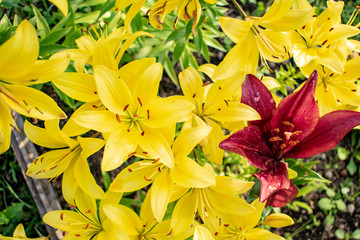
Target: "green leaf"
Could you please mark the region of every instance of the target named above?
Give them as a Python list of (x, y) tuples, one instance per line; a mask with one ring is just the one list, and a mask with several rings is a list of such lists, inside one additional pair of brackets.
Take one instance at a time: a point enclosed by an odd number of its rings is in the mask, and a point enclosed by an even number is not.
[(2, 32), (6, 31), (11, 27), (11, 23), (6, 14), (2, 17), (2, 18), (0, 22), (0, 32)]
[(40, 44), (50, 44), (55, 43), (65, 36), (68, 33), (72, 30), (72, 27), (68, 27), (63, 29), (52, 31), (44, 38), (40, 41)]
[(70, 13), (69, 14), (59, 21), (51, 30), (51, 32), (52, 32), (62, 29), (66, 24), (69, 21), (73, 20), (73, 15), (74, 14)]
[(323, 183), (310, 183), (301, 188), (299, 188), (297, 196), (298, 197), (304, 196), (311, 192), (324, 186), (326, 185)]
[(12, 206), (9, 207), (4, 210), (3, 212), (6, 217), (11, 220), (12, 219), (21, 219), (23, 216), (23, 211), (24, 203), (13, 203)]
[(170, 41), (176, 40), (181, 38), (184, 37), (185, 31), (185, 27), (182, 27), (175, 31), (172, 31), (167, 38), (164, 44), (165, 44)]
[(45, 19), (39, 10), (36, 6), (32, 5), (33, 11), (35, 15), (37, 28), (40, 32), (40, 36), (42, 39), (46, 37), (49, 34), (50, 30), (49, 26)]
[(76, 107), (75, 100), (68, 96), (59, 89), (52, 83), (51, 82), (52, 86), (57, 94), (64, 103), (74, 110), (76, 109)]
[(299, 201), (295, 201), (294, 200), (293, 205), (298, 206), (307, 210), (309, 214), (312, 214), (313, 212), (312, 208), (306, 203), (304, 202)]
[(45, 45), (40, 45), (40, 50), (39, 54), (40, 56), (44, 56), (48, 54), (52, 54), (58, 52), (62, 50), (67, 49), (67, 48), (62, 45), (56, 44), (43, 44)]
[(188, 38), (192, 31), (192, 28), (194, 21), (193, 17), (192, 19), (188, 21), (186, 27), (185, 31), (185, 35), (186, 39)]
[(331, 215), (327, 215), (324, 221), (325, 221), (325, 223), (329, 226), (330, 226), (334, 223), (335, 219), (335, 217)]
[(346, 210), (346, 206), (345, 202), (341, 199), (335, 201), (336, 206), (340, 211), (344, 211)]
[(108, 0), (86, 0), (88, 1), (84, 1), (78, 6), (80, 7), (84, 7), (93, 6), (103, 4)]
[(8, 219), (7, 216), (2, 212), (0, 212), (0, 226), (3, 225), (7, 225), (10, 221), (9, 217)]
[(334, 190), (330, 188), (329, 187), (326, 191), (327, 196), (331, 198), (333, 198), (336, 194)]
[(201, 52), (202, 48), (203, 40), (202, 32), (199, 26), (197, 26), (196, 29), (196, 36), (194, 36), (194, 41), (197, 52)]
[(324, 178), (319, 174), (315, 172), (306, 166), (305, 164), (299, 163), (293, 159), (287, 159), (286, 161), (289, 165), (290, 166), (288, 167), (297, 172), (298, 176), (295, 178), (293, 180), (296, 186), (297, 185), (312, 182), (318, 182), (331, 183), (330, 181)]
[(352, 238), (355, 239), (360, 239), (360, 229), (356, 229), (352, 234)]
[(350, 153), (351, 152), (346, 149), (342, 147), (338, 147), (337, 152), (338, 156), (340, 160), (346, 160)]
[(321, 198), (318, 203), (319, 207), (323, 210), (331, 210), (333, 206), (333, 205), (330, 199), (328, 198)]
[[(105, 5), (104, 5), (99, 13), (97, 18), (95, 22), (97, 22), (101, 16), (102, 16), (108, 11), (112, 9), (115, 5), (115, 0), (108, 0)], [(104, 2), (103, 0), (102, 2)]]
[(167, 57), (167, 53), (163, 55), (165, 55), (165, 59), (164, 57), (162, 62), (159, 57), (160, 62), (161, 61), (165, 71), (169, 77), (176, 86), (179, 86), (179, 83), (175, 72), (173, 67), (172, 66), (170, 59)]
[(346, 168), (351, 176), (352, 176), (356, 173), (357, 169), (357, 167), (353, 158), (350, 158), (350, 160), (346, 167)]
[(340, 229), (337, 229), (335, 232), (335, 236), (339, 239), (344, 239), (345, 238), (345, 234), (344, 230)]
[(187, 40), (183, 37), (184, 38), (180, 38), (177, 42), (173, 52), (172, 59), (172, 65), (174, 66), (177, 62), (181, 56), (185, 48)]
[(110, 174), (108, 172), (102, 171), (101, 172), (103, 177), (104, 185), (106, 190), (108, 189), (112, 181), (111, 180)]

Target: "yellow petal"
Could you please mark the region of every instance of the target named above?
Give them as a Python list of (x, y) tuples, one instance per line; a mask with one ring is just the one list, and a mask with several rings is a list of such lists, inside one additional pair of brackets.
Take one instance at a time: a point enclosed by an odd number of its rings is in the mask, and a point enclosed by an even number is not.
[(60, 75), (60, 76), (53, 80), (53, 83), (63, 92), (72, 98), (84, 102), (94, 102), (99, 100), (99, 96), (97, 90), (94, 77), (90, 74), (84, 73), (67, 72)]
[(214, 121), (210, 119), (206, 119), (208, 125), (212, 127), (212, 129), (208, 136), (206, 144), (203, 147), (203, 151), (206, 158), (211, 162), (218, 165), (222, 164), (224, 152), (224, 150), (220, 149), (219, 146), (220, 142), (225, 139), (225, 137), (220, 125)]
[(76, 212), (67, 210), (55, 210), (57, 211), (52, 211), (45, 214), (43, 218), (43, 221), (47, 224), (53, 227), (62, 231), (69, 231), (73, 230), (76, 225), (77, 225), (79, 229), (79, 225), (83, 224), (84, 228), (89, 221), (89, 220), (80, 214)]
[(78, 138), (77, 136), (77, 141), (78, 141), (81, 147), (81, 155), (83, 159), (87, 159), (90, 156), (98, 151), (103, 147), (105, 143), (104, 140), (97, 138), (83, 138), (79, 136)]
[(74, 171), (75, 162), (71, 162), (73, 163), (70, 163), (69, 167), (64, 173), (62, 177), (62, 194), (65, 200), (65, 201), (71, 205), (75, 206), (75, 194), (78, 187), (78, 185), (75, 178)]
[(146, 125), (152, 128), (158, 128), (166, 126), (174, 123), (180, 121), (182, 117), (188, 115), (192, 111), (194, 107), (192, 103), (183, 97), (179, 96), (173, 96), (165, 98), (158, 98), (151, 101), (143, 107), (141, 115), (147, 116), (143, 122)]
[(116, 129), (111, 132), (105, 146), (104, 155), (101, 167), (103, 171), (110, 171), (118, 167), (125, 161), (129, 158), (131, 154), (133, 154), (138, 144), (139, 133), (134, 129), (128, 131), (122, 128), (120, 129)]
[(22, 224), (18, 224), (14, 231), (13, 236), (13, 237), (22, 238), (27, 238), (25, 232), (25, 230)]
[(289, 216), (285, 214), (281, 213), (273, 213), (265, 218), (264, 224), (269, 226), (272, 227), (278, 228), (279, 227), (285, 227), (294, 224), (294, 223), (293, 219)]
[(66, 147), (68, 146), (66, 142), (61, 138), (55, 136), (49, 133), (49, 131), (43, 128), (41, 128), (31, 124), (26, 120), (24, 123), (24, 131), (27, 137), (34, 143), (40, 146), (42, 146), (48, 148), (61, 148)]
[[(127, 13), (125, 18), (124, 25), (129, 33), (130, 31), (131, 33), (131, 25), (130, 27), (131, 21), (140, 10), (144, 4), (145, 2), (145, 0), (141, 0), (139, 1), (134, 1)], [(115, 6), (115, 9), (120, 9), (123, 7), (119, 6)], [(123, 1), (121, 2), (125, 2), (127, 1)], [(117, 1), (115, 2), (120, 2), (118, 1)]]
[(291, 169), (292, 168), (287, 168), (289, 179), (293, 179), (293, 178), (297, 177), (297, 172)]
[(216, 65), (212, 64), (204, 64), (200, 66), (199, 65), (198, 71), (201, 72), (205, 73), (205, 74), (211, 78), (212, 78), (212, 76), (216, 68)]
[(327, 67), (333, 71), (340, 74), (344, 72), (344, 66), (341, 60), (340, 60), (335, 52), (328, 48), (314, 48), (316, 52), (318, 59), (317, 58), (318, 63), (319, 63)]
[(121, 67), (118, 71), (118, 73), (121, 79), (123, 79), (127, 85), (130, 90), (133, 91), (135, 87), (135, 84), (137, 80), (146, 70), (148, 68), (153, 64), (155, 63), (155, 58), (143, 58), (145, 59), (135, 60)]
[(120, 172), (113, 181), (110, 186), (109, 190), (117, 192), (129, 192), (136, 191), (148, 185), (157, 177), (158, 173), (158, 169), (163, 164), (154, 164), (153, 161), (148, 161), (144, 161), (136, 162), (127, 167)]
[(99, 65), (102, 65), (114, 71), (118, 71), (118, 65), (112, 52), (109, 45), (108, 45), (106, 40), (104, 37), (100, 37), (97, 41), (95, 46), (94, 48), (92, 66), (95, 67)]
[(169, 145), (167, 141), (164, 136), (162, 136), (160, 132), (154, 129), (145, 129), (145, 130), (138, 139), (140, 147), (141, 147), (143, 151), (147, 152), (149, 156), (153, 159), (157, 159), (171, 169), (174, 165), (174, 157)]
[(134, 98), (136, 98), (140, 106), (146, 105), (148, 102), (156, 98), (159, 90), (159, 84), (161, 80), (162, 76), (163, 69), (161, 64), (159, 63), (155, 63), (145, 70), (145, 71), (138, 79), (136, 82), (134, 93)]
[(179, 82), (183, 93), (186, 98), (192, 101), (195, 106), (195, 112), (200, 112), (201, 110), (202, 104), (204, 100), (204, 91), (203, 82), (200, 77), (198, 73), (194, 68), (190, 67), (182, 71), (179, 75)]
[(74, 121), (81, 126), (87, 128), (95, 130), (101, 132), (110, 132), (116, 127), (126, 126), (123, 124), (125, 123), (119, 123), (117, 119), (121, 119), (121, 117), (126, 115), (118, 115), (118, 117), (116, 117), (117, 115), (109, 111), (105, 110), (96, 110), (92, 111), (85, 111), (77, 112), (77, 111), (73, 114), (76, 114), (73, 118)]
[(11, 125), (13, 121), (11, 114), (10, 109), (3, 100), (0, 93), (0, 113), (1, 117), (0, 124), (0, 154), (3, 153), (9, 149), (11, 140)]
[[(99, 212), (100, 222), (102, 222), (103, 223), (106, 217), (105, 212), (104, 214), (103, 207), (107, 204), (118, 204), (120, 201), (123, 195), (123, 193), (115, 192), (108, 190), (105, 195), (105, 198), (101, 200), (99, 208)], [(103, 225), (104, 227), (104, 224)]]
[(196, 191), (191, 190), (191, 191), (182, 197), (176, 204), (173, 212), (171, 226), (172, 232), (175, 236), (176, 235), (182, 232), (186, 229), (187, 229), (193, 224), (195, 215), (193, 214), (197, 212), (198, 203)]
[(211, 118), (220, 122), (235, 121), (241, 121), (245, 120), (249, 121), (256, 120), (260, 120), (261, 118), (259, 114), (252, 108), (247, 105), (237, 102), (222, 102), (221, 104), (217, 105), (212, 105), (207, 108), (206, 112), (209, 113), (209, 114)]
[(61, 11), (64, 16), (67, 16), (68, 12), (68, 1), (66, 0), (48, 0), (52, 3)]
[(214, 238), (211, 233), (208, 229), (200, 225), (198, 225), (197, 227), (196, 225), (194, 236), (194, 240), (214, 240)]
[[(100, 224), (97, 213), (97, 208), (96, 199), (82, 191), (82, 189), (78, 188), (75, 194), (75, 201), (77, 209), (88, 219), (89, 219), (94, 223), (98, 225), (100, 225)], [(76, 176), (76, 171), (74, 171), (74, 172)]]
[(178, 185), (189, 188), (205, 188), (216, 184), (214, 175), (210, 173), (193, 160), (187, 157), (181, 157), (175, 159), (175, 167), (172, 169), (171, 174), (173, 181)]
[(245, 238), (248, 240), (256, 240), (260, 239), (273, 240), (283, 240), (285, 239), (281, 237), (264, 229), (256, 228), (255, 228), (248, 231), (244, 234), (244, 238)]
[(23, 76), (29, 72), (33, 67), (38, 56), (39, 52), (39, 47), (37, 35), (35, 28), (26, 20), (25, 20), (20, 23), (14, 35), (8, 40), (0, 46), (0, 55), (2, 56), (0, 60), (0, 79), (4, 80), (9, 79), (15, 79)]
[(214, 191), (219, 192), (226, 194), (242, 194), (246, 192), (251, 189), (251, 188), (254, 184), (254, 182), (249, 182), (238, 179), (231, 178), (227, 176), (216, 176), (216, 185), (211, 187)]
[(5, 95), (2, 95), (9, 106), (17, 112), (23, 115), (36, 118), (43, 120), (53, 119), (66, 118), (65, 113), (59, 108), (54, 100), (42, 92), (30, 87), (15, 85), (0, 84), (0, 93), (3, 93)]
[(224, 32), (233, 42), (237, 43), (244, 39), (250, 32), (251, 34), (250, 30), (253, 25), (253, 21), (245, 21), (234, 18), (226, 17), (219, 17), (220, 26)]
[(159, 222), (161, 222), (165, 214), (174, 186), (174, 184), (170, 176), (169, 169), (167, 168), (162, 171), (155, 179), (151, 187), (151, 208), (153, 212), (155, 219)]
[(351, 59), (348, 61), (346, 63), (344, 67), (345, 72), (341, 75), (341, 79), (344, 80), (350, 81), (356, 79), (360, 76), (360, 68), (358, 67), (360, 64), (360, 56)]
[(121, 78), (119, 78), (118, 74), (105, 66), (99, 65), (95, 69), (94, 77), (96, 81), (96, 85), (98, 90), (99, 96), (101, 100), (107, 108), (111, 111), (115, 113), (123, 113), (126, 106), (132, 103), (132, 97), (129, 89)]
[(294, 0), (275, 0), (267, 11), (261, 19), (261, 21), (267, 21), (272, 22), (270, 21), (275, 21), (282, 18), (290, 9), (294, 2)]
[(60, 140), (64, 141), (70, 148), (74, 148), (78, 146), (79, 145), (78, 141), (75, 140), (67, 136), (60, 130), (59, 125), (59, 120), (57, 119), (51, 119), (53, 120), (48, 120), (44, 122), (45, 128), (49, 135)]
[(81, 189), (87, 194), (95, 198), (100, 199), (104, 198), (105, 194), (101, 187), (97, 184), (90, 170), (87, 160), (80, 156), (77, 160), (75, 165), (74, 172), (75, 177), (76, 181)]
[[(84, 103), (86, 104), (81, 105), (71, 116), (63, 127), (62, 130), (62, 132), (66, 135), (70, 137), (81, 135), (89, 131), (91, 129), (83, 127), (76, 123), (74, 120), (77, 114), (83, 111), (92, 110), (94, 109), (92, 105), (94, 105), (92, 103), (88, 104), (89, 103)], [(97, 104), (96, 102), (95, 104), (100, 105), (100, 100)]]
[(201, 140), (207, 136), (211, 130), (211, 127), (205, 126), (200, 126), (181, 131), (181, 132), (174, 142), (172, 149), (174, 156), (179, 155), (185, 156), (189, 155), (194, 148)]
[(104, 212), (109, 219), (113, 222), (125, 229), (126, 233), (131, 236), (133, 235), (137, 236), (141, 233), (143, 229), (142, 224), (137, 214), (128, 208), (124, 206), (116, 204), (106, 204), (108, 205), (104, 205)]

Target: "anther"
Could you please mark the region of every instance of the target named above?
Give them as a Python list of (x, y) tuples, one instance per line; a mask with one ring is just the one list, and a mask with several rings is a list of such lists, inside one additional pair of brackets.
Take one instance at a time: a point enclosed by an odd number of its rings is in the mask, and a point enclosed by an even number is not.
[(116, 119), (120, 124), (121, 122), (121, 120), (119, 114), (116, 114)]
[(152, 179), (150, 178), (148, 179), (144, 174), (144, 179), (147, 181), (152, 181)]
[(60, 215), (60, 219), (63, 220), (64, 213), (61, 213)]
[(332, 77), (334, 74), (335, 73), (332, 73), (328, 76)]
[(141, 152), (144, 154), (148, 154), (149, 153), (145, 151)]
[(142, 103), (139, 97), (137, 98), (140, 105), (141, 107), (142, 105)]
[(136, 151), (131, 153), (128, 155), (128, 159), (129, 158), (135, 155), (136, 153)]
[(194, 93), (192, 97), (193, 98), (197, 97), (196, 96), (196, 93)]
[(351, 89), (352, 92), (356, 92), (358, 90), (354, 89)]
[(329, 40), (325, 40), (321, 45), (324, 46), (327, 42)]
[(134, 171), (130, 168), (126, 169), (130, 172), (132, 172)]
[(282, 149), (286, 147), (286, 144), (283, 143), (280, 145), (280, 149)]
[(293, 146), (299, 143), (299, 140), (295, 140), (297, 141), (293, 141), (288, 144), (291, 146)]
[(147, 118), (150, 119), (150, 113), (148, 108), (147, 111)]
[(227, 106), (229, 106), (229, 104), (227, 100), (224, 100)]
[(210, 84), (212, 82), (209, 81), (207, 81), (201, 86), (204, 87)]
[(312, 17), (317, 17), (317, 15), (313, 15)]
[(86, 213), (91, 213), (91, 210), (90, 209), (85, 212)]
[(40, 108), (36, 107), (34, 108), (41, 113), (42, 114), (44, 113), (40, 110), (38, 109)]
[(91, 106), (94, 108), (98, 108), (98, 106), (94, 105)]
[(305, 25), (301, 28), (304, 29), (305, 29), (306, 25)]
[(124, 110), (124, 112), (128, 109), (129, 105), (128, 103), (124, 108), (123, 112)]
[(56, 168), (58, 166), (56, 165), (50, 168), (50, 170), (52, 170)]
[(229, 227), (229, 224), (224, 224), (225, 227)]
[(279, 133), (280, 131), (280, 129), (278, 128), (276, 128), (272, 130), (276, 133)]
[(288, 121), (284, 121), (281, 123), (287, 126), (294, 127), (294, 125)]
[(301, 131), (296, 131), (291, 134), (294, 136), (296, 136), (301, 134), (303, 132)]
[(161, 167), (158, 167), (158, 171), (161, 172), (162, 172), (162, 171)]
[(145, 132), (143, 130), (141, 133), (141, 136), (144, 136)]
[(272, 137), (268, 140), (271, 142), (280, 141), (282, 141), (282, 138), (277, 136), (276, 137)]
[(171, 227), (169, 234), (168, 232), (167, 236), (170, 236), (172, 234), (173, 230)]
[(87, 223), (85, 227), (82, 229), (87, 229), (89, 227), (89, 223)]
[(158, 158), (154, 161), (152, 162), (155, 163), (159, 161), (161, 159), (159, 158)]
[(76, 237), (80, 237), (82, 235), (78, 234), (75, 234)]
[(329, 29), (329, 32), (331, 32), (334, 28), (333, 27)]

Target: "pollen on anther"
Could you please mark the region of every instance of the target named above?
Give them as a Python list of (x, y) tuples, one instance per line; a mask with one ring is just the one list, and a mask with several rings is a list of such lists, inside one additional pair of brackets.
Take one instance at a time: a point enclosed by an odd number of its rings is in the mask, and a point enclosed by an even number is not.
[(90, 209), (85, 212), (86, 213), (90, 213), (92, 211)]
[(162, 171), (161, 167), (158, 167), (158, 171), (161, 172), (162, 172)]
[(328, 76), (332, 77), (334, 74), (335, 73), (332, 73)]
[(141, 133), (141, 136), (144, 136), (145, 132), (143, 130)]
[(134, 171), (130, 168), (126, 169), (130, 172), (132, 172)]
[(280, 132), (280, 129), (278, 128), (276, 128), (272, 130), (275, 132), (278, 133)]
[(304, 29), (305, 29), (306, 25), (305, 25), (301, 28)]
[(324, 46), (327, 42), (329, 40), (325, 40), (321, 45)]
[(91, 106), (94, 108), (98, 108), (98, 106), (94, 105)]
[(145, 151), (141, 152), (144, 154), (148, 154), (149, 153)]
[(151, 178), (147, 178), (145, 175), (144, 178), (146, 181), (152, 181), (152, 179)]
[(196, 93), (194, 93), (192, 97), (193, 98), (197, 97), (196, 96)]
[(61, 213), (60, 215), (60, 219), (63, 220), (64, 213)]
[(217, 236), (218, 234), (218, 232), (215, 232), (214, 235)]
[(120, 124), (121, 122), (121, 120), (119, 114), (116, 114), (116, 119)]
[(129, 105), (128, 103), (124, 108), (123, 112), (124, 110), (124, 112), (128, 109)]
[(150, 119), (150, 113), (148, 108), (147, 111), (147, 118)]
[(286, 144), (283, 143), (280, 145), (280, 149), (282, 149), (286, 147)]
[(201, 86), (204, 87), (210, 84), (212, 82), (209, 81), (207, 81)]
[(280, 141), (282, 141), (282, 138), (277, 136), (276, 137), (272, 137), (268, 140), (271, 142)]
[(227, 100), (224, 100), (227, 106), (229, 106), (229, 104)]
[(142, 103), (139, 97), (137, 98), (140, 105), (141, 107), (142, 105)]
[(229, 224), (224, 224), (225, 227), (229, 227)]
[(284, 121), (281, 123), (287, 126), (294, 127), (294, 125), (288, 121)]
[(297, 141), (293, 141), (288, 144), (291, 146), (293, 146), (299, 143), (299, 140), (295, 140)]
[(82, 235), (78, 234), (75, 234), (76, 237), (80, 237)]
[(333, 27), (329, 29), (329, 32), (331, 32), (334, 28)]
[(87, 223), (85, 227), (82, 229), (87, 229), (89, 227), (89, 223)]

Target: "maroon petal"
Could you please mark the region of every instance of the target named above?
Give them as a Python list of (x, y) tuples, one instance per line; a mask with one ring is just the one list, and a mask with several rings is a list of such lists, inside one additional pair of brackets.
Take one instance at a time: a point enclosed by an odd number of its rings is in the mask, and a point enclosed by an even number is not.
[(278, 207), (282, 207), (285, 206), (285, 205), (296, 197), (298, 193), (298, 189), (295, 186), (292, 180), (290, 180), (290, 188), (288, 189), (283, 189), (279, 190), (269, 197), (266, 203), (266, 206)]
[(222, 141), (219, 146), (222, 149), (236, 153), (246, 157), (251, 164), (256, 167), (263, 170), (268, 169), (266, 163), (270, 161), (274, 160), (274, 156), (272, 152), (267, 145), (267, 141), (264, 136), (263, 132), (260, 127), (256, 126), (249, 126), (238, 131), (233, 134), (228, 138)]
[[(278, 128), (280, 129), (289, 128), (288, 126), (292, 124), (295, 127), (291, 127), (291, 129), (286, 129), (286, 131), (294, 132), (295, 131), (301, 131), (301, 134), (295, 138), (300, 141), (310, 134), (314, 129), (317, 123), (319, 116), (319, 112), (318, 107), (314, 98), (314, 95), (318, 76), (315, 70), (310, 76), (302, 88), (298, 91), (291, 94), (285, 98), (281, 101), (273, 114), (270, 125), (272, 129)], [(287, 125), (284, 125), (284, 122), (287, 122)]]
[(328, 151), (335, 147), (346, 134), (352, 129), (356, 126), (360, 124), (360, 113), (358, 112), (346, 110), (339, 110), (327, 114), (320, 118), (316, 126), (314, 131), (303, 141), (294, 147), (291, 151), (286, 154), (286, 157), (291, 158), (306, 158), (311, 157), (322, 152)]
[[(241, 102), (250, 106), (256, 110), (260, 115), (262, 120), (261, 121), (265, 122), (269, 120), (276, 106), (276, 104), (273, 98), (271, 93), (265, 85), (256, 77), (250, 74), (248, 74), (245, 79), (242, 85), (242, 93)], [(253, 121), (255, 124), (259, 121)]]
[(268, 164), (268, 170), (258, 172), (258, 173), (254, 174), (255, 177), (258, 178), (261, 184), (260, 197), (259, 201), (262, 202), (266, 201), (270, 196), (281, 189), (289, 189), (290, 185), (290, 181), (288, 175), (287, 168), (287, 164), (280, 162), (272, 162)]

